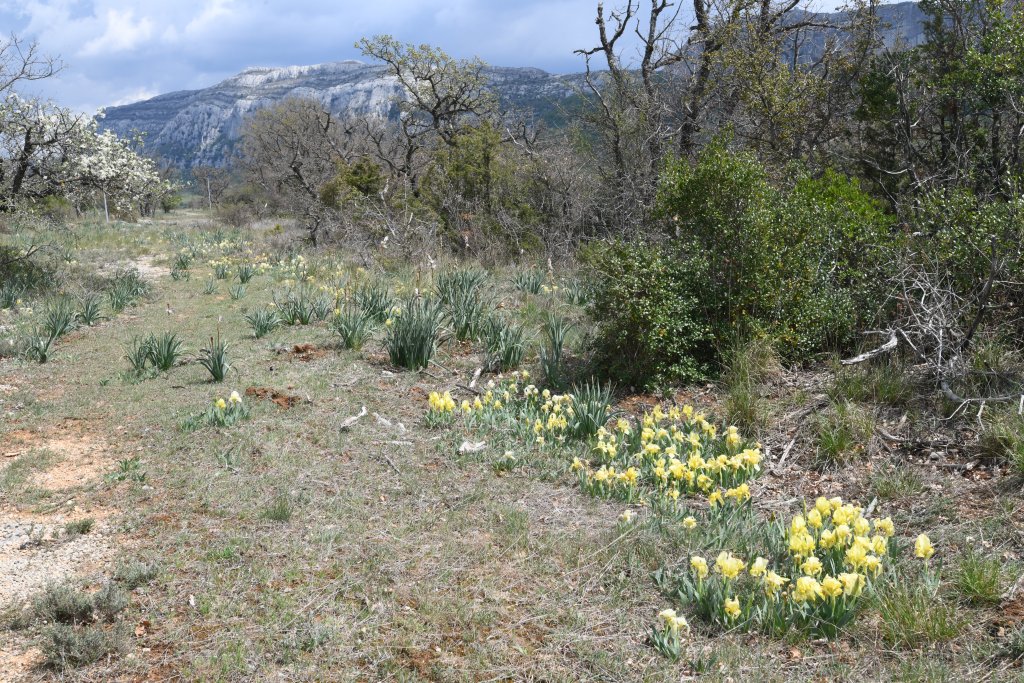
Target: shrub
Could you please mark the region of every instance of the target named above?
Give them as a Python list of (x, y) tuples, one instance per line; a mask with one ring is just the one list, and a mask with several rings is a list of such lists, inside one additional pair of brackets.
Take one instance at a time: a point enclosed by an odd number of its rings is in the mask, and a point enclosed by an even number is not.
[(379, 324), (385, 322), (392, 313), (393, 305), (393, 299), (386, 285), (375, 283), (359, 286), (354, 293), (354, 299), (359, 308)]
[(352, 303), (348, 303), (338, 310), (330, 322), (331, 329), (339, 335), (345, 348), (358, 351), (373, 334), (375, 327), (374, 318)]
[(149, 286), (141, 278), (137, 269), (127, 269), (117, 271), (111, 281), (107, 293), (110, 310), (117, 314), (149, 292)]
[(968, 603), (978, 605), (987, 605), (998, 604), (1002, 596), (1003, 590), (1003, 561), (998, 557), (987, 557), (973, 549), (968, 549), (953, 572), (952, 582), (956, 590)]
[(276, 312), (268, 309), (257, 309), (246, 314), (244, 318), (252, 329), (255, 338), (259, 339), (273, 331), (282, 323)]
[(956, 607), (947, 603), (922, 584), (901, 581), (890, 585), (879, 594), (878, 607), (883, 624), (882, 632), (886, 641), (891, 645), (907, 649), (917, 648), (956, 637), (963, 628), (964, 623)]
[(137, 376), (143, 375), (147, 370), (150, 360), (150, 351), (149, 338), (138, 336), (134, 336), (125, 348), (125, 358), (129, 364), (131, 372)]
[(229, 286), (229, 297), (233, 300), (237, 300), (244, 296), (246, 290), (246, 286), (242, 284), (238, 284)]
[(280, 495), (274, 499), (273, 503), (264, 510), (263, 515), (268, 520), (280, 522), (287, 522), (291, 520), (294, 513), (294, 507), (290, 498), (285, 495)]
[(516, 369), (522, 362), (525, 352), (525, 331), (523, 327), (514, 323), (509, 323), (496, 316), (492, 316), (484, 326), (485, 359), (484, 363), (485, 369), (490, 372), (505, 372)]
[(874, 416), (864, 408), (848, 402), (840, 402), (832, 405), (817, 421), (817, 439), (816, 462), (818, 466), (833, 466), (846, 464), (858, 458), (865, 453), (875, 427)]
[(756, 339), (735, 346), (728, 355), (726, 370), (723, 378), (726, 387), (725, 408), (727, 421), (751, 433), (758, 433), (767, 427), (769, 412), (768, 404), (760, 394), (762, 384), (770, 377), (779, 373), (781, 369), (778, 357), (771, 345), (764, 339)]
[(1011, 412), (1003, 412), (993, 411), (984, 425), (980, 436), (979, 449), (982, 456), (996, 459), (1010, 463), (1019, 474), (1024, 474), (1024, 418)]
[(427, 298), (411, 300), (402, 310), (400, 314), (390, 320), (387, 330), (386, 343), (391, 363), (397, 367), (413, 370), (423, 369), (427, 366), (434, 353), (443, 314), (439, 305)]
[(43, 364), (49, 360), (50, 354), (50, 348), (56, 338), (51, 336), (49, 332), (39, 327), (35, 327), (32, 331), (27, 334), (21, 339), (20, 348), (21, 355), (26, 358), (37, 362)]
[(597, 323), (594, 345), (595, 361), (604, 374), (625, 385), (654, 387), (673, 382), (693, 382), (713, 374), (717, 356), (712, 324), (702, 307), (699, 261), (674, 259), (670, 253), (654, 245), (640, 244), (617, 244), (597, 253), (593, 265), (597, 282), (590, 311)]
[(893, 241), (890, 234), (891, 217), (853, 181), (831, 171), (817, 178), (799, 172), (789, 185), (771, 185), (763, 166), (750, 154), (730, 151), (722, 139), (706, 147), (693, 165), (685, 161), (670, 162), (659, 189), (659, 212), (670, 220), (676, 238), (671, 242), (678, 258), (702, 260), (701, 298), (710, 320), (719, 326), (718, 340), (735, 330), (764, 329), (785, 359), (804, 360), (819, 350), (846, 348), (861, 323), (875, 315), (883, 296), (885, 249)]
[(151, 335), (149, 339), (150, 359), (154, 367), (158, 370), (165, 372), (169, 370), (176, 364), (183, 352), (184, 345), (174, 332), (166, 332), (159, 336)]
[(237, 271), (237, 276), (240, 283), (244, 285), (251, 281), (258, 271), (256, 265), (246, 263), (238, 266)]
[(581, 440), (587, 440), (596, 435), (612, 416), (611, 386), (602, 386), (597, 382), (592, 380), (581, 385), (573, 387), (572, 394), (573, 419), (570, 425), (570, 433), (572, 437)]
[(462, 288), (451, 292), (447, 303), (448, 309), (448, 317), (457, 340), (462, 341), (472, 340), (479, 337), (490, 312), (493, 308), (492, 303), (484, 298), (476, 291), (470, 288)]
[(176, 333), (166, 332), (158, 336), (151, 334), (145, 337), (135, 336), (125, 349), (125, 357), (129, 363), (132, 373), (138, 376), (144, 375), (150, 367), (158, 371), (165, 372), (170, 370), (177, 362), (183, 353), (184, 343), (178, 338)]
[(95, 521), (91, 518), (86, 518), (66, 523), (64, 527), (64, 532), (66, 536), (72, 538), (89, 533), (92, 529), (95, 523)]
[(93, 608), (95, 613), (101, 618), (111, 621), (123, 610), (129, 605), (130, 600), (127, 592), (116, 583), (108, 582), (97, 592), (92, 597)]
[(82, 297), (79, 301), (78, 311), (76, 314), (76, 319), (78, 323), (88, 326), (93, 326), (103, 318), (101, 313), (102, 299), (100, 295), (95, 293), (91, 293)]
[(123, 584), (129, 591), (139, 587), (148, 583), (155, 579), (159, 572), (159, 568), (156, 564), (146, 563), (138, 561), (132, 561), (125, 564), (119, 565), (115, 570), (114, 575), (114, 579)]
[(540, 293), (544, 280), (544, 273), (535, 268), (530, 268), (516, 274), (513, 278), (513, 283), (516, 289), (524, 293), (536, 295)]
[(548, 313), (542, 328), (544, 343), (540, 351), (540, 360), (546, 383), (554, 388), (563, 387), (565, 370), (562, 358), (563, 352), (570, 332), (574, 326), (571, 322), (552, 313)]
[(59, 297), (49, 301), (44, 308), (43, 329), (52, 338), (56, 339), (74, 330), (76, 317), (74, 304), (68, 297)]
[(307, 288), (301, 287), (294, 290), (288, 290), (280, 299), (277, 293), (273, 294), (274, 305), (282, 322), (290, 326), (299, 325), (309, 325), (317, 315), (313, 300)]
[(458, 299), (464, 299), (478, 293), (481, 287), (487, 278), (487, 272), (474, 268), (460, 269), (440, 272), (436, 277), (435, 288), (440, 302), (447, 306), (452, 307)]
[(656, 386), (663, 383), (696, 381), (715, 373), (720, 353), (737, 335), (766, 337), (786, 361), (806, 361), (819, 351), (848, 349), (855, 331), (878, 314), (883, 300), (887, 251), (895, 242), (890, 232), (891, 218), (851, 180), (830, 171), (818, 179), (799, 173), (786, 185), (773, 185), (754, 156), (731, 151), (720, 141), (705, 148), (694, 163), (679, 161), (668, 164), (658, 194), (658, 215), (665, 217), (669, 240), (615, 246), (598, 253), (594, 264), (597, 276), (592, 310), (600, 321), (596, 345), (597, 357), (608, 374), (630, 384)]
[(213, 382), (222, 382), (230, 369), (230, 365), (227, 356), (228, 342), (222, 341), (218, 330), (216, 337), (211, 337), (209, 345), (201, 349), (198, 361), (210, 374)]
[(32, 609), (34, 617), (38, 620), (62, 624), (71, 624), (84, 623), (92, 619), (93, 605), (88, 595), (69, 584), (53, 584), (48, 586), (39, 594), (35, 596), (32, 602)]
[(45, 631), (42, 650), (46, 661), (50, 666), (61, 669), (66, 669), (90, 664), (121, 651), (125, 648), (126, 637), (123, 628), (117, 627), (109, 631), (97, 626), (77, 628), (63, 624), (56, 624)]

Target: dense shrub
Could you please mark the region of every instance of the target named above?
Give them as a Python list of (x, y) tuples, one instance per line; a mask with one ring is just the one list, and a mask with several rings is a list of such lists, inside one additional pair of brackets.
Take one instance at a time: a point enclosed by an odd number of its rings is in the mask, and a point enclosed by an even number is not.
[(596, 289), (591, 311), (598, 322), (596, 340), (597, 362), (608, 375), (626, 384), (639, 385), (678, 381), (695, 381), (713, 372), (716, 357), (712, 324), (699, 296), (703, 275), (700, 261), (673, 258), (671, 251), (655, 245), (615, 245), (597, 255), (595, 265), (601, 285)]
[(666, 240), (653, 243), (621, 244), (601, 252), (597, 258), (598, 288), (593, 309), (601, 315), (598, 356), (609, 373), (620, 380), (644, 384), (696, 380), (717, 368), (720, 349), (728, 348), (738, 336), (766, 337), (785, 360), (798, 363), (821, 351), (847, 349), (855, 332), (877, 316), (885, 296), (884, 264), (896, 242), (891, 219), (856, 183), (832, 171), (817, 178), (798, 173), (786, 184), (773, 184), (760, 164), (751, 155), (733, 152), (720, 143), (708, 147), (693, 164), (678, 160), (667, 167), (659, 193), (659, 210), (670, 230)]

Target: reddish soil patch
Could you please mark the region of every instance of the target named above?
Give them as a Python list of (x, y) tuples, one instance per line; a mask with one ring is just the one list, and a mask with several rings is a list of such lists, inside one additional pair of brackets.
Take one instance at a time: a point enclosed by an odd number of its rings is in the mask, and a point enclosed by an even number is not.
[(313, 344), (296, 344), (289, 350), (279, 350), (278, 353), (287, 353), (296, 359), (303, 362), (308, 362), (325, 356), (329, 353), (327, 350), (320, 348)]
[(298, 396), (286, 394), (275, 389), (264, 387), (248, 387), (245, 391), (245, 396), (253, 398), (267, 400), (271, 401), (283, 409), (289, 409), (298, 404), (302, 400)]

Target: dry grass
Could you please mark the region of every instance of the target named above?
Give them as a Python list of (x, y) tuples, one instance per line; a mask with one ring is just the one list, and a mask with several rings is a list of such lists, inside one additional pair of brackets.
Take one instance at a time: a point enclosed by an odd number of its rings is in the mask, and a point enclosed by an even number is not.
[[(703, 680), (978, 680), (1015, 680), (1019, 670), (1004, 652), (1013, 629), (989, 626), (1024, 618), (991, 603), (992, 586), (968, 589), (985, 597), (957, 607), (956, 645), (921, 654), (917, 648), (953, 631), (919, 624), (903, 639), (893, 636), (893, 617), (918, 597), (871, 609), (836, 643), (777, 640), (755, 634), (720, 634), (697, 624), (679, 664), (663, 659), (644, 641), (649, 626), (668, 600), (657, 593), (649, 574), (688, 552), (676, 529), (643, 523), (624, 529), (617, 521), (622, 505), (584, 497), (561, 459), (534, 457), (504, 434), (483, 435), (489, 446), (479, 454), (458, 453), (464, 430), (423, 428), (427, 392), (466, 385), (482, 358), (459, 344), (444, 345), (427, 373), (399, 372), (388, 366), (378, 333), (361, 353), (340, 348), (326, 325), (283, 327), (255, 340), (243, 316), (282, 288), (270, 275), (255, 276), (242, 299), (201, 293), (210, 269), (199, 258), (188, 281), (158, 275), (151, 299), (58, 345), (48, 365), (3, 361), (0, 382), (33, 395), (20, 409), (4, 397), (11, 418), (0, 430), (44, 430), (71, 419), (105, 444), (108, 464), (135, 458), (142, 476), (86, 479), (60, 495), (116, 508), (125, 552), (119, 566), (100, 567), (78, 580), (97, 588), (113, 576), (131, 593), (123, 621), (136, 625), (124, 652), (61, 674), (69, 680), (429, 680), (672, 681), (699, 671)], [(1001, 529), (1000, 552), (1021, 552), (1021, 508), (992, 505), (991, 480), (976, 481), (911, 454), (898, 464), (922, 474), (877, 503), (877, 511), (893, 515), (905, 544), (920, 530), (930, 533), (950, 567), (987, 524)], [(812, 468), (813, 443), (804, 438), (783, 467), (769, 472), (754, 485), (759, 514), (795, 513), (803, 497), (839, 495), (869, 503), (892, 454), (883, 451), (825, 471)], [(187, 361), (152, 379), (127, 381), (120, 350), (130, 336), (173, 328), (193, 351), (219, 331), (231, 350), (232, 370), (222, 384), (211, 384), (199, 364)], [(168, 266), (178, 246), (161, 240), (167, 229), (196, 229), (157, 222), (133, 242), (120, 227), (83, 229), (80, 269), (147, 255)], [(229, 428), (182, 432), (178, 423), (228, 391), (261, 386), (302, 398), (288, 407), (248, 398), (252, 416)], [(32, 473), (60, 463), (32, 456), (0, 465), (0, 486), (14, 494), (9, 504), (45, 515), (54, 501), (31, 490)], [(778, 443), (760, 404), (752, 415), (776, 459), (790, 436)], [(509, 283), (497, 292), (509, 311), (522, 296)], [(307, 343), (324, 352), (306, 356), (276, 352)], [(59, 674), (43, 666), (32, 669), (25, 680), (49, 680)], [(340, 424), (365, 406), (368, 414), (343, 430)], [(515, 467), (505, 460), (505, 450), (517, 451)], [(411, 269), (402, 284), (416, 286)]]

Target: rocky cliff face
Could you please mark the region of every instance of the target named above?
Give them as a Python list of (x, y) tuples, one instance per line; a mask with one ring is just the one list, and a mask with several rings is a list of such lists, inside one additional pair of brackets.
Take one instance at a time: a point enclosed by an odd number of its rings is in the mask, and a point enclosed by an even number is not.
[[(253, 67), (210, 88), (165, 94), (145, 101), (108, 109), (101, 125), (122, 135), (140, 132), (146, 135), (146, 149), (163, 156), (181, 167), (209, 164), (223, 164), (238, 140), (243, 122), (250, 113), (289, 97), (313, 98), (336, 114), (388, 116), (402, 90), (383, 67), (354, 61), (344, 61), (317, 65), (274, 68)], [(487, 70), (492, 85), (506, 103), (533, 110), (543, 117), (549, 117), (573, 96), (582, 80), (581, 75), (555, 76), (537, 68), (499, 68)], [(899, 40), (908, 45), (921, 43), (923, 15), (914, 2), (904, 2), (880, 7), (881, 20), (890, 26), (884, 31), (885, 42), (891, 45)]]
[[(135, 131), (145, 134), (147, 149), (158, 153), (183, 167), (223, 163), (240, 134), (243, 121), (251, 113), (286, 98), (299, 97), (317, 100), (330, 111), (339, 114), (387, 117), (392, 111), (395, 99), (402, 93), (396, 80), (385, 72), (384, 67), (352, 61), (276, 68), (248, 68), (237, 75), (207, 89), (169, 93), (145, 101), (108, 109), (101, 125), (124, 136)], [(493, 86), (507, 102), (539, 108), (552, 107), (554, 103), (573, 95), (577, 77), (553, 75), (534, 68), (489, 68), (488, 75)]]

